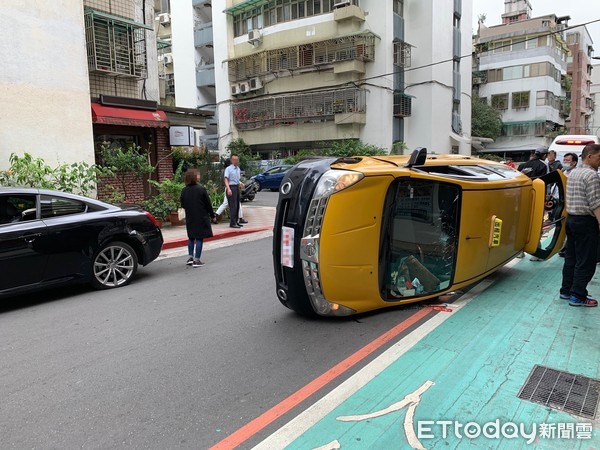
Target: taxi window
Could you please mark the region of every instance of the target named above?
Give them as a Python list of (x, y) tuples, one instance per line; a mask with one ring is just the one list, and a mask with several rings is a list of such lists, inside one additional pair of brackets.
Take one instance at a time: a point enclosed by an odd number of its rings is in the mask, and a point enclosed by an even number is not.
[(384, 218), (384, 228), (380, 257), (381, 291), (383, 300), (396, 301), (409, 297), (422, 296), (445, 289), (451, 285), (455, 265), (458, 237), (458, 221), (460, 205), (460, 188), (455, 185), (428, 180), (398, 180), (391, 188), (384, 206), (384, 211), (389, 211)]

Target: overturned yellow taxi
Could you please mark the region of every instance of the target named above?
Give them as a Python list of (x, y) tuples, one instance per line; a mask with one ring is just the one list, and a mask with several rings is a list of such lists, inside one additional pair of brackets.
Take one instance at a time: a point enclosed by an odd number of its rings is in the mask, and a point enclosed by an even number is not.
[(416, 149), (411, 156), (390, 156), (316, 159), (303, 161), (289, 171), (281, 184), (274, 229), (273, 252), (277, 296), (283, 305), (299, 313), (308, 315), (341, 316), (432, 298), (476, 282), (504, 265), (523, 251), (543, 259), (549, 258), (561, 248), (565, 236), (564, 176), (560, 170), (534, 180), (503, 164), (463, 155), (427, 155), (426, 149)]

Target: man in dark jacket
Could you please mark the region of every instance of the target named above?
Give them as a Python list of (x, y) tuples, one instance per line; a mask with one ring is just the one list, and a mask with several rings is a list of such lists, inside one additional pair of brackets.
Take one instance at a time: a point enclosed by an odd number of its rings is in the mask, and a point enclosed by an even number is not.
[(520, 171), (528, 176), (533, 179), (540, 177), (549, 173), (549, 169), (547, 164), (545, 161), (547, 157), (548, 153), (548, 148), (541, 146), (536, 149), (535, 152), (530, 160), (520, 165), (518, 169)]
[(181, 196), (181, 205), (185, 209), (186, 217), (186, 228), (188, 236), (188, 250), (189, 258), (186, 264), (191, 265), (195, 268), (206, 264), (200, 260), (203, 244), (203, 239), (213, 236), (211, 224), (211, 219), (215, 216), (209, 196), (205, 188), (199, 185), (200, 175), (196, 169), (190, 169), (185, 172), (184, 179), (186, 186), (182, 191)]

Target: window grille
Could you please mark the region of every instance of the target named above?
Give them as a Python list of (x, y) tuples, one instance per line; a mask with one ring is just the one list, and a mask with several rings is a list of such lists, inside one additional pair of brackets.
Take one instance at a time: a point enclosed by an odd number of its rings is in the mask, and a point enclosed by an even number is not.
[(394, 65), (401, 67), (408, 68), (411, 66), (411, 46), (405, 42), (399, 41), (394, 43), (394, 48), (393, 61)]
[(409, 96), (403, 93), (394, 93), (394, 107), (393, 113), (395, 117), (399, 117), (403, 118), (406, 117), (410, 117), (412, 112), (412, 97)]
[(88, 65), (90, 72), (98, 72), (110, 75), (132, 77), (139, 79), (147, 78), (146, 42), (145, 29), (152, 29), (148, 26), (92, 9), (87, 9), (85, 13), (85, 29)]
[(289, 94), (272, 96), (237, 102), (233, 108), (234, 123), (239, 130), (248, 130), (300, 123), (307, 123), (331, 121), (335, 120), (335, 114), (348, 113), (366, 113), (366, 90), (357, 88), (349, 88), (340, 90), (316, 91), (299, 94)]
[(246, 79), (277, 72), (291, 70), (312, 68), (316, 70), (319, 65), (351, 60), (373, 61), (375, 56), (375, 35), (369, 32), (347, 36), (295, 46), (258, 52), (247, 56), (231, 59), (228, 64), (230, 82), (242, 81)]

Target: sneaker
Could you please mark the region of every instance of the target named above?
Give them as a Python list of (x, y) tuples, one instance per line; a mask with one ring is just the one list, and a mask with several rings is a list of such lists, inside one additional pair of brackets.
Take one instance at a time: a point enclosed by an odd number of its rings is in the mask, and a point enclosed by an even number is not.
[(238, 220), (238, 224), (247, 224), (248, 222), (248, 221), (242, 218), (241, 218)]
[[(566, 300), (570, 300), (571, 298), (570, 294), (565, 294), (561, 293), (559, 296), (560, 299)], [(589, 300), (595, 300), (593, 301), (597, 300), (588, 295), (587, 298)]]
[(531, 256), (530, 261), (542, 261), (542, 259), (537, 257), (532, 257)]
[(571, 296), (569, 301), (569, 305), (579, 307), (577, 306), (594, 307), (598, 306), (598, 301), (589, 297), (583, 300), (576, 298), (578, 297)]
[(187, 266), (192, 265), (194, 260), (193, 257), (189, 257), (189, 258), (186, 263)]
[(205, 265), (205, 263), (197, 259), (198, 260), (193, 260), (193, 266), (194, 268), (201, 267)]
[(239, 225), (235, 224), (236, 225), (230, 225), (230, 228), (243, 228)]
[(218, 217), (215, 217), (211, 219), (211, 222), (214, 224), (218, 224), (219, 222), (217, 218)]

